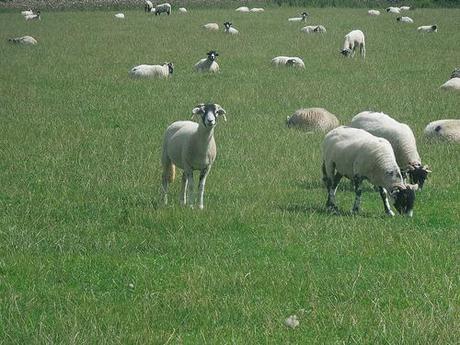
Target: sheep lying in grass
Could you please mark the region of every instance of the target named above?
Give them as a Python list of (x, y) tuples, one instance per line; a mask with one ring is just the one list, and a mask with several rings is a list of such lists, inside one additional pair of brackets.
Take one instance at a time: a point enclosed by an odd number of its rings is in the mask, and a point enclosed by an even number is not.
[(398, 22), (405, 23), (414, 23), (413, 19), (409, 17), (405, 16), (401, 17), (397, 17), (396, 19)]
[(250, 12), (255, 13), (259, 13), (264, 12), (264, 8), (252, 8), (251, 7)]
[(326, 207), (333, 212), (339, 212), (335, 203), (335, 196), (338, 185), (343, 175), (353, 181), (356, 196), (352, 210), (353, 214), (359, 212), (362, 192), (361, 185), (362, 181), (366, 179), (379, 189), (384, 205), (385, 212), (389, 215), (394, 216), (388, 201), (388, 194), (397, 211), (401, 214), (412, 216), (415, 196), (416, 185), (409, 185), (404, 183), (390, 143), (385, 138), (376, 137), (364, 130), (343, 126), (341, 126), (332, 130), (326, 135), (322, 145), (323, 159), (323, 177), (328, 193)]
[(162, 3), (164, 4), (160, 4), (156, 6), (155, 7), (155, 15), (160, 15), (161, 13), (165, 13), (168, 15), (172, 14), (171, 13), (171, 5), (168, 3)]
[(353, 57), (355, 53), (355, 49), (356, 50), (358, 46), (360, 50), (360, 54), (364, 59), (366, 54), (365, 45), (365, 37), (362, 31), (360, 30), (353, 30), (345, 36), (343, 47), (341, 51), (342, 54), (347, 57)]
[(239, 31), (231, 25), (234, 25), (230, 22), (224, 22), (224, 32), (231, 35), (235, 35), (239, 34)]
[(182, 7), (181, 7), (177, 10), (181, 13), (187, 13), (187, 9)]
[(429, 123), (426, 127), (424, 131), (425, 135), (430, 139), (434, 139), (443, 140), (447, 141), (460, 143), (460, 119), (446, 119), (444, 120), (440, 120)]
[(183, 170), (181, 195), (180, 200), (183, 205), (188, 205), (193, 206), (193, 171), (200, 170), (199, 183), (199, 208), (204, 209), (204, 191), (206, 179), (210, 171), (216, 156), (216, 146), (214, 138), (214, 128), (220, 115), (225, 119), (225, 111), (219, 104), (200, 104), (192, 110), (193, 116), (199, 117), (199, 122), (185, 121), (177, 121), (170, 125), (166, 130), (164, 137), (162, 156), (163, 175), (162, 176), (162, 186), (164, 199), (164, 203), (168, 204), (168, 186), (174, 179), (176, 166)]
[(37, 43), (36, 39), (30, 36), (24, 36), (20, 37), (14, 38), (9, 38), (8, 41), (14, 43), (28, 45), (36, 45)]
[(207, 53), (207, 58), (204, 58), (198, 61), (195, 65), (196, 70), (199, 72), (209, 72), (214, 73), (219, 72), (220, 68), (216, 60), (219, 55), (216, 51), (212, 50)]
[(411, 128), (407, 125), (399, 122), (384, 113), (365, 111), (356, 115), (352, 120), (350, 126), (355, 128), (359, 128), (365, 130), (373, 135), (387, 139), (392, 146), (395, 156), (397, 162), (403, 175), (408, 174), (412, 183), (416, 183), (421, 190), (430, 171), (427, 166), (422, 165), (421, 159), (417, 149), (416, 140)]
[(305, 22), (308, 16), (308, 13), (306, 12), (302, 12), (301, 15), (301, 17), (298, 17), (288, 18), (288, 21), (293, 22)]
[(309, 26), (306, 26), (300, 29), (301, 32), (306, 33), (324, 33), (326, 32), (326, 28), (324, 26), (320, 25), (313, 25)]
[(41, 20), (40, 11), (37, 11), (36, 14), (26, 15), (25, 18), (26, 21), (35, 20)]
[(339, 126), (339, 122), (336, 116), (325, 109), (321, 108), (307, 108), (298, 110), (292, 115), (287, 117), (286, 123), (289, 128), (293, 127), (301, 129), (307, 131), (321, 131), (326, 132), (330, 130)]
[(170, 77), (173, 73), (174, 69), (173, 63), (166, 62), (162, 65), (147, 65), (145, 64), (133, 67), (129, 72), (130, 77), (140, 78), (147, 77), (166, 78)]
[(273, 65), (278, 66), (283, 66), (301, 68), (305, 68), (305, 65), (302, 59), (298, 57), (279, 56), (274, 58), (271, 61)]
[(115, 13), (115, 18), (120, 19), (124, 19), (125, 17), (126, 16), (122, 13), (117, 13), (116, 15)]
[(408, 6), (401, 6), (400, 9), (402, 11), (406, 11), (410, 10), (410, 7)]
[(432, 25), (428, 26), (421, 26), (417, 28), (417, 31), (421, 33), (428, 33), (437, 32), (437, 25)]
[(386, 11), (389, 13), (400, 14), (401, 12), (400, 8), (396, 7), (389, 7), (385, 9), (387, 10)]
[(371, 16), (379, 16), (381, 14), (380, 11), (371, 9), (371, 10), (368, 11), (368, 15)]
[(250, 11), (250, 9), (248, 7), (244, 6), (240, 7), (238, 7), (235, 11), (242, 13), (249, 13)]
[(218, 31), (219, 29), (219, 25), (216, 23), (206, 23), (208, 24), (204, 24), (203, 27), (205, 30), (212, 31)]
[(448, 91), (460, 91), (460, 77), (455, 77), (450, 79), (442, 85), (439, 87), (443, 90)]

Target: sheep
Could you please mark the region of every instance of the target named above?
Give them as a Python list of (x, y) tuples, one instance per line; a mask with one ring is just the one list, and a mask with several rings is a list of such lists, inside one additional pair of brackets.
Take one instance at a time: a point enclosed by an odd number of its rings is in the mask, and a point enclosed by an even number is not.
[(276, 66), (284, 66), (301, 68), (305, 68), (305, 65), (302, 59), (298, 57), (277, 56), (271, 60), (272, 64)]
[(199, 104), (192, 111), (192, 117), (199, 117), (198, 123), (191, 121), (178, 121), (171, 124), (165, 131), (161, 161), (163, 169), (162, 180), (162, 185), (164, 204), (167, 205), (168, 201), (168, 185), (175, 179), (175, 167), (177, 166), (183, 170), (182, 183), (182, 188), (180, 196), (180, 201), (184, 206), (188, 204), (193, 208), (193, 171), (200, 170), (199, 183), (199, 209), (204, 209), (204, 191), (206, 179), (216, 158), (216, 146), (214, 136), (214, 129), (218, 119), (222, 116), (226, 121), (226, 112), (219, 104)]
[(166, 78), (170, 77), (173, 73), (174, 67), (173, 63), (167, 62), (161, 65), (145, 65), (147, 64), (139, 65), (134, 67), (129, 71), (129, 75), (136, 78), (149, 77)]
[(339, 122), (336, 116), (325, 109), (321, 108), (305, 108), (297, 110), (293, 115), (287, 117), (286, 124), (289, 128), (294, 127), (307, 131), (317, 131), (315, 130), (326, 132), (330, 131), (330, 130), (339, 126)]
[(460, 77), (455, 77), (450, 79), (442, 85), (439, 87), (443, 90), (448, 91), (460, 91)]
[(405, 16), (401, 17), (397, 17), (396, 19), (398, 22), (405, 23), (414, 23), (413, 19), (409, 17)]
[(327, 133), (322, 144), (323, 163), (322, 164), (323, 180), (326, 186), (328, 195), (326, 205), (327, 209), (338, 214), (338, 209), (335, 203), (335, 196), (338, 184), (343, 176), (353, 181), (356, 196), (352, 210), (353, 213), (359, 213), (362, 191), (361, 186), (362, 181), (366, 179), (379, 189), (380, 195), (384, 204), (384, 208), (387, 215), (394, 216), (388, 201), (388, 196), (399, 213), (412, 217), (415, 198), (415, 192), (419, 186), (404, 183), (400, 170), (397, 163), (390, 143), (385, 139), (374, 136), (364, 130), (345, 126), (340, 126)]
[(306, 12), (302, 12), (301, 15), (301, 17), (298, 17), (288, 18), (288, 21), (293, 22), (301, 22), (301, 21), (305, 22), (307, 18), (308, 15), (310, 15)]
[(324, 26), (320, 25), (309, 25), (311, 26), (306, 26), (300, 29), (301, 32), (306, 33), (324, 33), (326, 32), (326, 28)]
[(124, 19), (125, 17), (126, 16), (122, 13), (117, 13), (116, 15), (115, 13), (115, 18), (120, 19)]
[(406, 11), (410, 10), (410, 7), (408, 6), (401, 6), (400, 9), (402, 11)]
[(455, 68), (453, 72), (452, 72), (450, 77), (451, 79), (454, 78), (460, 78), (460, 68)]
[(25, 16), (24, 17), (29, 15), (33, 15), (34, 14), (32, 10), (30, 8), (29, 10), (21, 11), (21, 15)]
[(363, 58), (365, 58), (366, 51), (365, 48), (365, 37), (362, 31), (360, 30), (353, 30), (345, 36), (345, 40), (343, 45), (343, 49), (341, 51), (342, 54), (347, 57), (353, 57), (355, 53), (356, 48), (359, 46), (360, 50), (360, 53)]
[(400, 14), (401, 12), (400, 8), (396, 7), (389, 7), (385, 9), (387, 10), (386, 11), (389, 13), (391, 13)]
[(408, 174), (412, 183), (416, 183), (421, 190), (430, 171), (427, 166), (422, 165), (421, 159), (417, 149), (416, 140), (411, 128), (407, 125), (399, 122), (384, 113), (365, 111), (354, 116), (349, 127), (359, 128), (365, 130), (375, 136), (384, 138), (389, 141), (392, 146), (396, 160), (404, 177)]
[(37, 11), (36, 14), (28, 15), (25, 16), (25, 20), (27, 21), (32, 20), (41, 20), (40, 11)]
[(236, 28), (232, 27), (232, 23), (230, 22), (225, 22), (224, 25), (224, 32), (228, 34), (235, 35), (239, 34), (239, 32)]
[(265, 11), (264, 8), (252, 8), (251, 7), (250, 12), (255, 13), (260, 13)]
[(159, 15), (162, 13), (167, 13), (167, 15), (170, 15), (171, 13), (171, 5), (168, 3), (162, 3), (164, 4), (160, 4), (156, 6), (155, 7), (155, 15)]
[(460, 143), (460, 119), (444, 119), (446, 120), (441, 120), (430, 122), (426, 127), (424, 131), (425, 135), (430, 139), (436, 139)]
[(431, 25), (427, 26), (421, 26), (417, 28), (417, 31), (421, 33), (426, 33), (437, 32), (437, 25)]
[(368, 15), (371, 16), (379, 16), (381, 14), (380, 11), (371, 9), (372, 10), (368, 10)]
[(219, 29), (219, 25), (216, 23), (208, 23), (204, 25), (203, 24), (203, 28), (209, 31), (218, 31)]
[(204, 58), (198, 61), (195, 65), (196, 70), (199, 72), (210, 72), (214, 73), (219, 72), (219, 66), (215, 60), (216, 60), (219, 55), (216, 51), (212, 50), (207, 53), (207, 58)]
[(150, 0), (146, 0), (144, 6), (144, 11), (148, 13), (149, 13), (154, 9), (153, 4)]
[(181, 13), (187, 13), (187, 9), (182, 7), (181, 7), (177, 10)]
[(30, 36), (24, 36), (15, 38), (10, 38), (7, 40), (13, 43), (28, 45), (35, 45), (37, 44), (37, 40), (34, 38)]
[(250, 9), (248, 7), (244, 6), (240, 7), (238, 7), (235, 11), (242, 13), (249, 13), (250, 11)]

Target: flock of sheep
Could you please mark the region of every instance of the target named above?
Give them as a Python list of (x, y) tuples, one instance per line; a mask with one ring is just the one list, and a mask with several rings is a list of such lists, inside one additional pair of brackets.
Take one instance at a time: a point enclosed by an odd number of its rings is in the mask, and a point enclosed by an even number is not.
[[(358, 114), (353, 118), (349, 126), (341, 126), (336, 116), (321, 107), (297, 110), (286, 122), (289, 127), (297, 127), (308, 131), (319, 130), (326, 133), (322, 146), (323, 157), (322, 161), (323, 180), (327, 189), (327, 198), (326, 207), (332, 212), (337, 213), (338, 209), (335, 203), (335, 196), (339, 182), (343, 176), (353, 181), (356, 196), (352, 210), (355, 214), (360, 208), (363, 180), (368, 180), (378, 188), (387, 214), (394, 215), (390, 207), (389, 197), (396, 210), (401, 214), (412, 216), (416, 190), (423, 188), (425, 180), (430, 172), (428, 166), (422, 164), (417, 148), (415, 137), (409, 126), (399, 122), (384, 113), (365, 111)], [(167, 128), (164, 136), (162, 155), (162, 187), (164, 203), (168, 204), (168, 187), (175, 177), (175, 166), (183, 170), (181, 195), (180, 199), (182, 204), (193, 205), (193, 171), (199, 170), (199, 209), (204, 208), (204, 191), (206, 180), (216, 156), (216, 146), (214, 138), (214, 129), (219, 118), (226, 120), (226, 112), (219, 104), (198, 104), (192, 111), (192, 117), (196, 117), (198, 121), (176, 121)], [(442, 138), (452, 141), (460, 142), (460, 120), (439, 120), (428, 124), (425, 129), (425, 134), (432, 138)], [(133, 77), (150, 77), (167, 78), (173, 74), (174, 66), (170, 61), (163, 64), (153, 65), (144, 64), (133, 67), (128, 74)], [(343, 47), (340, 52), (345, 56), (353, 57), (357, 48), (364, 59), (366, 54), (364, 33), (360, 30), (353, 30), (345, 36)], [(212, 50), (194, 65), (197, 72), (219, 72), (219, 66), (216, 61), (218, 53)], [(298, 57), (279, 56), (272, 59), (272, 65), (305, 68), (304, 62)], [(168, 2), (154, 6), (151, 1), (147, 0), (144, 7), (145, 11), (159, 16), (162, 12), (170, 16), (172, 7)], [(451, 79), (440, 87), (446, 90), (460, 90), (460, 70), (456, 68), (451, 75)], [(12, 42), (33, 45), (38, 43), (31, 35), (8, 39)], [(305, 33), (326, 33), (326, 28), (321, 25), (309, 25), (300, 30)], [(29, 10), (21, 12), (26, 20), (40, 20), (40, 11), (34, 12)], [(240, 32), (228, 21), (224, 23), (224, 32), (235, 36)], [(252, 13), (264, 12), (262, 8), (239, 7), (236, 11), (244, 13)], [(302, 12), (300, 17), (288, 18), (289, 22), (305, 22), (308, 16), (308, 12)], [(437, 32), (437, 25), (418, 27), (419, 32)], [(399, 13), (410, 8), (404, 7), (390, 7), (385, 10), (390, 13)], [(218, 23), (207, 23), (202, 28), (213, 31), (219, 30)], [(397, 20), (404, 23), (414, 23), (410, 17), (398, 17)], [(377, 16), (381, 13), (376, 10), (368, 10), (370, 16)], [(115, 17), (123, 19), (125, 14), (119, 13)], [(186, 8), (179, 8), (180, 13), (187, 13)], [(412, 184), (406, 182), (407, 177)]]

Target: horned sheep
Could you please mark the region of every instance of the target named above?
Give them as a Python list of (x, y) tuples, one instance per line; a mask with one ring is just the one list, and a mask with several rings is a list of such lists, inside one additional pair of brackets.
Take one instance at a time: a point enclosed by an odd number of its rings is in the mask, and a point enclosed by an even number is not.
[(353, 57), (355, 53), (355, 50), (359, 47), (361, 55), (364, 59), (366, 54), (365, 43), (365, 38), (364, 33), (360, 30), (353, 30), (345, 36), (343, 47), (341, 51), (341, 53), (345, 56), (349, 57)]
[(301, 17), (298, 17), (288, 18), (288, 21), (293, 22), (305, 22), (308, 16), (308, 13), (306, 12), (302, 12), (301, 15)]
[(460, 119), (444, 119), (446, 120), (441, 120), (430, 122), (426, 127), (424, 131), (425, 135), (430, 139), (436, 139), (460, 143)]
[(212, 50), (207, 53), (207, 57), (200, 60), (195, 64), (195, 67), (198, 72), (210, 72), (214, 73), (219, 72), (220, 68), (216, 60), (219, 55), (216, 51)]
[(335, 196), (340, 179), (344, 176), (353, 181), (355, 192), (355, 199), (352, 212), (359, 213), (362, 191), (361, 187), (362, 181), (366, 179), (375, 186), (379, 188), (385, 211), (389, 215), (393, 217), (394, 213), (390, 207), (388, 200), (388, 193), (392, 203), (399, 213), (412, 217), (417, 185), (405, 184), (393, 152), (391, 145), (386, 139), (377, 137), (361, 129), (341, 126), (332, 130), (326, 135), (322, 145), (323, 159), (322, 169), (323, 173), (323, 180), (326, 186), (328, 194), (326, 205), (329, 211), (338, 212), (335, 202)]
[(41, 20), (41, 18), (40, 11), (37, 11), (36, 14), (27, 15), (24, 17), (26, 21), (33, 20)]
[(162, 180), (162, 184), (164, 203), (168, 204), (168, 186), (174, 179), (176, 166), (183, 170), (182, 181), (182, 188), (180, 196), (181, 204), (193, 206), (193, 172), (196, 170), (200, 171), (199, 180), (199, 208), (204, 209), (204, 190), (207, 177), (215, 160), (217, 151), (214, 136), (214, 129), (220, 116), (226, 120), (225, 116), (226, 112), (219, 104), (200, 104), (192, 110), (192, 117), (195, 116), (199, 118), (198, 123), (191, 121), (178, 121), (171, 124), (166, 130), (164, 137), (162, 155), (162, 165), (163, 169)]
[(173, 74), (174, 68), (173, 63), (167, 62), (161, 65), (149, 65), (145, 64), (133, 67), (129, 72), (129, 76), (137, 78), (148, 77), (167, 78)]
[(239, 34), (239, 31), (231, 25), (234, 25), (230, 22), (224, 22), (224, 32), (231, 35), (235, 35)]
[(306, 108), (297, 110), (293, 115), (287, 117), (286, 123), (289, 128), (293, 127), (301, 129), (307, 131), (315, 131), (317, 130), (326, 132), (331, 130), (339, 126), (339, 121), (335, 115), (323, 108)]
[(284, 66), (300, 68), (305, 68), (305, 65), (302, 59), (298, 57), (278, 56), (271, 60), (272, 64), (276, 66)]
[(397, 17), (396, 19), (398, 22), (405, 23), (414, 23), (413, 19), (409, 17), (405, 16), (401, 17)]

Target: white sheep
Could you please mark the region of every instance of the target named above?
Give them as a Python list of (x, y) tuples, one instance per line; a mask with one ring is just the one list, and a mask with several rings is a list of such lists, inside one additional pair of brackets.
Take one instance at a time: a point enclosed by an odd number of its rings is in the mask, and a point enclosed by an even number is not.
[(310, 26), (306, 26), (300, 29), (301, 32), (306, 33), (324, 33), (326, 32), (326, 28), (324, 26), (320, 25), (308, 25)]
[(144, 9), (144, 11), (150, 13), (154, 8), (153, 3), (149, 0), (145, 0)]
[(412, 183), (416, 183), (421, 190), (427, 177), (430, 172), (428, 166), (423, 166), (417, 148), (416, 140), (412, 130), (407, 124), (401, 123), (386, 114), (382, 113), (368, 111), (364, 111), (354, 116), (349, 127), (359, 128), (365, 130), (373, 135), (387, 139), (392, 146), (395, 156), (397, 162), (403, 175), (408, 174)]
[(224, 25), (224, 32), (231, 35), (235, 35), (239, 34), (239, 31), (231, 25), (234, 25), (230, 22), (225, 22)]
[(340, 52), (345, 56), (349, 57), (353, 57), (355, 53), (355, 50), (359, 47), (361, 55), (364, 59), (366, 54), (365, 43), (365, 37), (362, 31), (360, 30), (353, 30), (345, 36), (344, 45), (343, 43), (343, 48)]
[(248, 7), (244, 6), (240, 7), (238, 7), (235, 11), (242, 13), (249, 13), (250, 11), (250, 9)]
[(271, 63), (276, 66), (284, 66), (301, 68), (305, 68), (305, 65), (302, 59), (298, 57), (278, 56), (271, 60)]
[(220, 67), (216, 61), (217, 57), (219, 55), (216, 51), (212, 50), (207, 53), (207, 58), (204, 58), (198, 61), (195, 65), (195, 69), (199, 72), (209, 72), (214, 73), (219, 72)]
[(205, 30), (212, 31), (218, 31), (219, 29), (219, 25), (216, 23), (206, 23), (208, 24), (204, 24), (203, 27)]
[(181, 13), (187, 13), (188, 12), (186, 8), (181, 7), (177, 10)]
[(41, 20), (40, 11), (37, 11), (36, 14), (27, 15), (24, 17), (26, 21), (33, 20)]
[(326, 186), (328, 194), (326, 205), (329, 211), (338, 212), (335, 202), (335, 196), (338, 184), (343, 176), (353, 181), (356, 196), (352, 210), (353, 214), (359, 212), (362, 192), (361, 185), (362, 181), (366, 179), (379, 189), (384, 205), (385, 212), (389, 215), (394, 216), (388, 201), (388, 194), (397, 211), (401, 214), (412, 216), (415, 199), (415, 192), (417, 185), (404, 184), (402, 176), (394, 155), (391, 145), (386, 139), (377, 137), (362, 129), (340, 126), (327, 133), (322, 145), (323, 161), (322, 169), (323, 173), (323, 180)]
[(129, 76), (139, 78), (145, 77), (168, 78), (173, 74), (174, 68), (173, 63), (167, 62), (161, 65), (149, 65), (145, 64), (136, 66), (129, 71)]
[(401, 5), (400, 10), (405, 11), (411, 10), (410, 9), (410, 7), (408, 6), (402, 6)]
[(424, 131), (425, 135), (430, 139), (436, 139), (460, 143), (460, 119), (446, 119), (444, 120), (440, 120), (429, 123), (426, 127)]
[(260, 13), (265, 11), (264, 8), (252, 8), (251, 7), (250, 12), (255, 13)]
[(372, 10), (368, 10), (368, 15), (371, 16), (379, 16), (381, 14), (380, 11), (371, 9)]
[(30, 10), (21, 11), (21, 15), (26, 16), (35, 14), (33, 12), (33, 11), (29, 9)]
[(421, 26), (417, 28), (417, 31), (421, 33), (426, 33), (437, 32), (437, 25), (431, 25), (427, 26)]
[(225, 111), (219, 104), (200, 104), (192, 110), (193, 116), (199, 117), (198, 123), (190, 121), (177, 121), (170, 125), (166, 130), (164, 137), (162, 155), (162, 165), (163, 169), (162, 180), (162, 184), (164, 203), (168, 204), (168, 186), (174, 179), (176, 166), (183, 170), (182, 183), (182, 188), (180, 198), (181, 204), (193, 206), (193, 171), (200, 170), (199, 181), (199, 208), (204, 209), (204, 190), (207, 177), (215, 160), (217, 151), (214, 136), (214, 129), (218, 119), (221, 115), (225, 119)]
[(387, 10), (386, 11), (389, 13), (400, 14), (401, 12), (400, 8), (396, 7), (389, 7), (385, 9)]
[(447, 91), (460, 91), (460, 77), (454, 77), (445, 82), (444, 84), (440, 86), (441, 89)]
[(414, 23), (413, 19), (409, 17), (405, 16), (401, 17), (397, 17), (396, 19), (398, 22), (405, 23)]
[(298, 128), (307, 131), (315, 131), (317, 130), (326, 132), (330, 130), (339, 126), (339, 121), (335, 115), (323, 108), (306, 108), (297, 110), (293, 115), (287, 117), (286, 123), (289, 128), (292, 127)]
[(155, 7), (155, 15), (160, 15), (161, 13), (165, 13), (168, 15), (172, 14), (171, 13), (171, 5), (168, 3), (163, 3), (156, 6)]
[(115, 18), (120, 19), (124, 19), (125, 17), (126, 16), (122, 13), (117, 13), (116, 15), (115, 13)]
[(28, 45), (35, 45), (37, 44), (37, 40), (34, 38), (30, 36), (24, 36), (15, 38), (10, 38), (7, 40), (13, 43)]
[(308, 16), (308, 13), (306, 12), (302, 12), (301, 15), (301, 17), (298, 17), (288, 18), (288, 21), (293, 22), (305, 22)]

